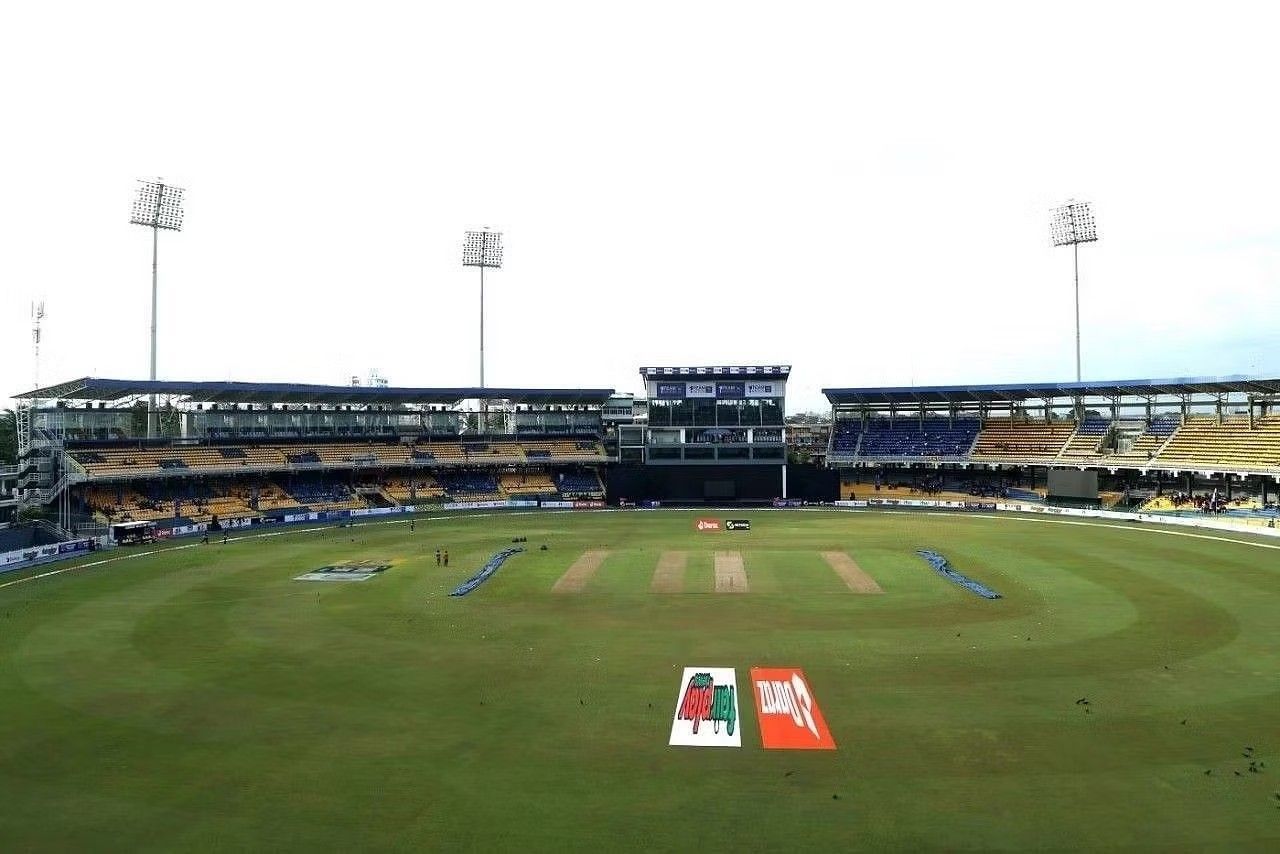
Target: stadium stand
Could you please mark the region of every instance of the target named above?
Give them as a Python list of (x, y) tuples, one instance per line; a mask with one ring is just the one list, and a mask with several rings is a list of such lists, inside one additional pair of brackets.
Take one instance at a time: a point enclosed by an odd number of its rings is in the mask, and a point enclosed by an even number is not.
[(1110, 419), (1102, 418), (1095, 416), (1086, 416), (1061, 451), (1061, 456), (1068, 458), (1088, 458), (1097, 457), (1102, 454), (1102, 444), (1110, 431), (1111, 423)]
[(835, 422), (835, 426), (832, 433), (832, 447), (831, 451), (833, 455), (845, 457), (852, 457), (856, 455), (862, 431), (862, 425), (860, 421), (852, 420), (840, 420)]
[(530, 459), (542, 459), (551, 458), (567, 461), (602, 461), (605, 457), (604, 449), (598, 441), (568, 440), (558, 440), (554, 441), (523, 441), (525, 455)]
[(424, 474), (416, 474), (407, 477), (389, 478), (381, 484), (381, 491), (387, 498), (396, 503), (403, 505), (413, 504), (417, 501), (425, 501), (441, 499), (445, 494), (445, 490), (435, 478)]
[(295, 503), (314, 511), (357, 509), (367, 506), (363, 500), (353, 493), (346, 484), (321, 481), (296, 483), (287, 487), (289, 494)]
[(604, 489), (596, 473), (576, 473), (566, 472), (559, 475), (557, 486), (561, 494), (567, 497), (601, 498), (604, 494)]
[(1045, 421), (1000, 418), (984, 420), (972, 452), (972, 458), (976, 460), (1047, 460), (1058, 456), (1074, 432), (1076, 426), (1074, 421)]
[(1255, 420), (1251, 425), (1247, 417), (1227, 416), (1219, 420), (1213, 416), (1190, 416), (1173, 434), (1154, 456), (1155, 463), (1170, 466), (1200, 466), (1210, 469), (1280, 470), (1280, 416), (1272, 416)]
[(183, 468), (208, 471), (285, 469), (292, 467), (388, 467), (447, 464), (520, 464), (531, 460), (542, 462), (601, 462), (607, 458), (599, 441), (555, 440), (517, 443), (512, 441), (440, 442), (436, 441), (413, 444), (379, 441), (324, 443), (297, 445), (178, 446), (154, 448), (136, 446), (71, 450), (70, 455), (90, 478), (141, 477), (164, 474), (166, 469)]
[(550, 476), (543, 472), (536, 472), (522, 473), (503, 473), (500, 477), (500, 487), (502, 492), (510, 496), (534, 496), (538, 497), (553, 496), (557, 493), (557, 486)]
[(1127, 463), (1139, 465), (1146, 465), (1179, 427), (1180, 419), (1177, 415), (1161, 415), (1155, 417), (1145, 424), (1142, 430), (1134, 439), (1127, 450), (1112, 455), (1111, 460), (1117, 463)]
[(920, 419), (876, 419), (868, 422), (862, 434), (858, 454), (861, 458), (940, 457), (961, 457), (967, 455), (980, 429), (980, 422), (976, 419), (961, 419), (953, 422), (942, 418)]
[(505, 497), (501, 493), (497, 475), (488, 471), (451, 470), (439, 472), (438, 479), (449, 497), (463, 501), (479, 501), (500, 500)]

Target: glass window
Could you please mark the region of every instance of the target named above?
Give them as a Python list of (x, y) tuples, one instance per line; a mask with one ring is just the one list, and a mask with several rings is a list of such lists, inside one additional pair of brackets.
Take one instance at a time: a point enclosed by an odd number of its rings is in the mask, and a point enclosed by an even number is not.
[(680, 443), (680, 430), (676, 429), (663, 430), (651, 429), (649, 432), (649, 444), (654, 445), (674, 445)]

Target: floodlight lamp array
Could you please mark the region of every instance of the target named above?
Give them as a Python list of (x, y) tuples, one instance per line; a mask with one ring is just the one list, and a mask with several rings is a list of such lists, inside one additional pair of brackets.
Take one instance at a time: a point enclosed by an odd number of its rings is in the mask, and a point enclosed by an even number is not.
[(132, 208), (131, 223), (168, 230), (181, 231), (184, 214), (182, 204), (184, 190), (158, 181), (139, 181), (139, 186)]
[(463, 266), (502, 268), (502, 233), (487, 231), (466, 231), (463, 250)]
[(1088, 202), (1071, 201), (1052, 210), (1050, 226), (1052, 245), (1060, 246), (1097, 241), (1097, 235), (1095, 222)]

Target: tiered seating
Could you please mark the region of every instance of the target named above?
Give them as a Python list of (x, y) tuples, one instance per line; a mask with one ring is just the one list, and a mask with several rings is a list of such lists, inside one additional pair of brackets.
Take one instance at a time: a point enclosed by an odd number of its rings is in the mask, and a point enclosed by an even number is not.
[(584, 496), (594, 498), (602, 497), (604, 492), (603, 487), (596, 473), (561, 473), (558, 477), (556, 485), (561, 493), (566, 496)]
[(406, 478), (391, 478), (386, 481), (381, 489), (387, 497), (401, 504), (412, 504), (415, 500), (436, 499), (445, 496), (445, 490), (436, 479), (428, 475), (414, 475)]
[(520, 464), (532, 459), (596, 462), (604, 456), (603, 446), (596, 440), (545, 440), (522, 443), (511, 441), (477, 441), (464, 443), (457, 441), (423, 442), (413, 445), (387, 441), (371, 441), (305, 444), (213, 446), (194, 445), (153, 448), (125, 447), (72, 450), (71, 454), (91, 477), (145, 476), (175, 474), (175, 470), (188, 469), (194, 472), (234, 469), (251, 470), (283, 469), (292, 466), (359, 466), (398, 467), (402, 466), (469, 463), (484, 464)]
[(285, 509), (292, 509), (300, 506), (298, 501), (275, 484), (268, 484), (258, 488), (257, 497), (257, 509), (262, 512)]
[(943, 418), (925, 418), (923, 424), (917, 419), (903, 419), (894, 421), (883, 419), (869, 421), (863, 434), (859, 456), (864, 457), (956, 457), (967, 454), (981, 426), (976, 419), (959, 419), (952, 423)]
[(832, 453), (836, 456), (853, 456), (858, 446), (858, 442), (862, 431), (862, 425), (860, 421), (853, 421), (843, 420), (835, 422), (832, 444)]
[(443, 471), (438, 478), (449, 496), (462, 501), (500, 500), (505, 497), (501, 494), (497, 477), (491, 472)]
[(502, 491), (511, 496), (544, 495), (552, 495), (557, 491), (556, 486), (551, 477), (544, 473), (537, 472), (533, 473), (504, 473), (500, 475), (499, 484)]
[(1239, 416), (1224, 417), (1220, 424), (1215, 416), (1190, 416), (1155, 457), (1155, 462), (1181, 468), (1201, 467), (1206, 468), (1233, 468), (1257, 470), (1280, 469), (1280, 415), (1255, 420), (1252, 429), (1247, 418)]
[(521, 446), (511, 442), (481, 442), (477, 443), (464, 443), (462, 447), (469, 462), (480, 463), (510, 463), (523, 462), (525, 458)]
[(1072, 421), (1026, 421), (1003, 418), (985, 420), (971, 456), (979, 460), (1009, 460), (1046, 459), (1057, 457), (1075, 430), (1076, 423)]
[(1061, 452), (1061, 456), (1075, 458), (1092, 458), (1100, 455), (1100, 444), (1110, 429), (1110, 419), (1093, 416), (1086, 416), (1079, 426), (1075, 433), (1066, 444)]
[(215, 514), (220, 520), (233, 519), (257, 514), (242, 495), (237, 494), (206, 498), (202, 504), (198, 505), (201, 512), (194, 515), (186, 510), (184, 505), (184, 512), (198, 522), (210, 521)]
[(332, 465), (349, 463), (359, 465), (404, 465), (410, 460), (410, 447), (396, 443), (380, 443), (364, 442), (315, 445), (313, 449), (322, 463)]
[(604, 451), (599, 442), (583, 440), (544, 440), (542, 441), (526, 441), (522, 443), (526, 456), (530, 459), (542, 459), (553, 458), (561, 460), (595, 461), (604, 456)]
[[(430, 454), (432, 459), (441, 462), (463, 462), (467, 459), (460, 443), (456, 442), (430, 442), (428, 443), (420, 443), (414, 447), (416, 452)], [(430, 462), (424, 459), (419, 462)]]
[(287, 490), (296, 503), (318, 511), (353, 509), (360, 509), (367, 505), (344, 484), (318, 482), (294, 484)]
[(280, 467), (285, 464), (285, 457), (280, 448), (264, 447), (216, 448), (194, 446), (151, 449), (129, 448), (113, 448), (88, 451), (74, 449), (70, 455), (79, 462), (89, 475), (101, 477), (146, 474), (173, 473), (171, 469), (223, 469), (234, 466), (246, 467), (257, 466)]
[(84, 492), (84, 498), (89, 507), (102, 515), (107, 523), (126, 521), (144, 521), (170, 518), (174, 516), (174, 505), (172, 501), (163, 502), (154, 500), (132, 489), (126, 488), (92, 487)]

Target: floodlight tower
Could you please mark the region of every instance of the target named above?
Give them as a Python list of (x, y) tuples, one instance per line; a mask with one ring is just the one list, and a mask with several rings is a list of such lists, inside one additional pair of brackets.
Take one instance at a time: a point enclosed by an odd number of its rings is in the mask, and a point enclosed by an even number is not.
[(479, 267), (480, 276), (480, 388), (485, 388), (484, 353), (484, 269), (489, 268), (502, 269), (502, 232), (491, 232), (487, 228), (481, 231), (466, 231), (463, 252), (463, 266)]
[[(184, 190), (164, 183), (163, 179), (137, 181), (139, 185), (132, 208), (131, 223), (153, 228), (153, 240), (151, 324), (150, 379), (156, 381), (157, 323), (157, 287), (158, 231), (163, 230), (181, 231), (183, 219), (182, 201)], [(153, 392), (149, 398), (147, 438), (155, 436), (156, 396)]]
[(1082, 381), (1081, 364), (1081, 342), (1078, 262), (1078, 247), (1080, 243), (1095, 242), (1097, 238), (1095, 223), (1088, 202), (1070, 200), (1065, 204), (1053, 209), (1050, 224), (1052, 245), (1057, 246), (1071, 245), (1073, 249), (1075, 296), (1076, 350), (1077, 383)]
[(42, 339), (42, 326), (45, 315), (45, 303), (42, 299), (38, 304), (33, 302), (31, 309), (32, 320), (33, 360), (33, 375), (34, 383), (33, 388), (39, 389), (39, 369), (40, 347)]

